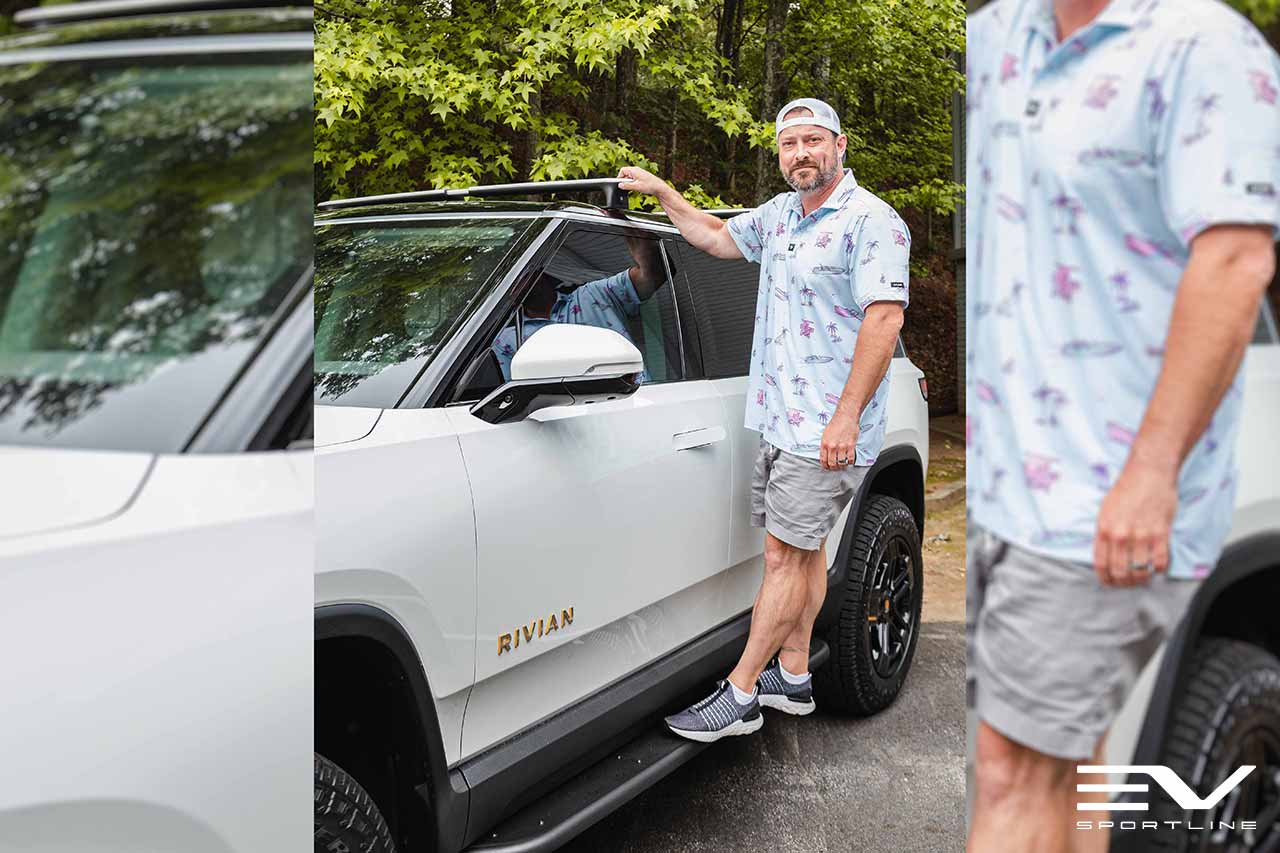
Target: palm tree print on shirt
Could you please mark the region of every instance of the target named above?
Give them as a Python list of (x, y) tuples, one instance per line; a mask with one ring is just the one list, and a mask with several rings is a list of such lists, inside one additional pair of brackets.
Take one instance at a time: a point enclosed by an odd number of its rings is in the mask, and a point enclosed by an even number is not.
[(1059, 478), (1059, 473), (1054, 470), (1055, 458), (1036, 454), (1026, 454), (1024, 458), (1024, 474), (1028, 488), (1032, 490), (1048, 492)]

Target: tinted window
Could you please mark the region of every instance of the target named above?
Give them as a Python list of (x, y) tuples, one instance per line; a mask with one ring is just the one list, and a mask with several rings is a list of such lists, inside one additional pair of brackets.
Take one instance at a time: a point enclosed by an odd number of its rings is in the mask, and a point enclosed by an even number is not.
[(534, 219), (434, 219), (402, 227), (334, 224), (319, 228), (316, 238), (315, 390), (317, 402), (342, 405), (386, 407), (395, 405), (414, 378), (465, 313), (478, 300), (508, 254)]
[(251, 54), (15, 64), (18, 54), (0, 55), (0, 443), (157, 451), (181, 450), (264, 338), (311, 258), (311, 65), (309, 51), (277, 57)]
[(684, 243), (679, 243), (680, 262), (690, 289), (699, 334), (704, 373), (708, 379), (748, 375), (759, 285), (760, 266), (744, 260), (727, 260), (713, 257)]
[(490, 346), (501, 367), (505, 379), (510, 379), (510, 364), (520, 346), (542, 328), (557, 323), (581, 324), (613, 329), (631, 341), (641, 351), (645, 366), (641, 382), (666, 382), (683, 378), (679, 330), (670, 277), (658, 239), (584, 230), (571, 233), (533, 281), (518, 310), (506, 322)]

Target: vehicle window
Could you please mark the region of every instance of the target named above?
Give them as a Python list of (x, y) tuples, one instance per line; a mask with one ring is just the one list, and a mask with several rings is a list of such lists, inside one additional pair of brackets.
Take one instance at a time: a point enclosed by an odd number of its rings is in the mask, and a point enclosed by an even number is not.
[(642, 383), (675, 381), (683, 378), (679, 330), (670, 277), (658, 239), (586, 230), (573, 231), (539, 273), (519, 305), (489, 346), (497, 358), (504, 380), (510, 380), (510, 365), (518, 349), (543, 327), (559, 323), (585, 324), (615, 330), (636, 345), (644, 359), (645, 369), (640, 378)]
[(326, 404), (385, 407), (394, 406), (415, 377), (467, 311), (479, 301), (510, 251), (534, 219), (432, 219), (406, 226), (330, 224), (318, 228), (316, 240), (315, 398)]
[(300, 51), (291, 54), (128, 58), (22, 63), (14, 53), (0, 61), (0, 444), (175, 452), (184, 447), (264, 339), (311, 260), (311, 54)]
[(760, 267), (745, 260), (729, 260), (713, 257), (682, 242), (678, 244), (681, 265), (690, 288), (699, 335), (704, 374), (708, 379), (746, 376), (749, 372), (751, 347), (754, 332), (759, 283)]

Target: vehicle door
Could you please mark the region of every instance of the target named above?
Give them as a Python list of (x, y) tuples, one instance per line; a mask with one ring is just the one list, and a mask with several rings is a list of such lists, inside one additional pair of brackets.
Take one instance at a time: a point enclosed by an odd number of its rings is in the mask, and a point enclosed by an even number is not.
[[(483, 358), (485, 346), (507, 358), (549, 321), (612, 326), (640, 348), (646, 369), (637, 393), (615, 401), (541, 409), (521, 421), (492, 425), (472, 415), (467, 404), (447, 408), (460, 442), (474, 501), (477, 551), (476, 678), (464, 722), (463, 751), (467, 756), (506, 738), (666, 654), (714, 626), (728, 546), (725, 494), (729, 491), (731, 442), (723, 427), (721, 402), (715, 388), (688, 368), (681, 342), (680, 310), (660, 240), (644, 231), (568, 222), (559, 246), (522, 286), (521, 308), (504, 320), (495, 339), (477, 343), (476, 355)], [(655, 289), (638, 303), (628, 279), (647, 263)], [(547, 288), (553, 286), (554, 308), (548, 312)]]
[(387, 611), (405, 630), (423, 664), (434, 699), (449, 762), (460, 758), (463, 713), (474, 678), (476, 598), (474, 518), (466, 469), (451, 421), (444, 408), (398, 408), (414, 379), (464, 321), (469, 308), (498, 286), (515, 257), (521, 256), (543, 224), (527, 219), (494, 217), (331, 220), (317, 229), (316, 342), (316, 604), (362, 603)]
[(677, 249), (683, 273), (682, 286), (687, 287), (694, 314), (704, 374), (717, 395), (730, 438), (732, 459), (732, 481), (726, 504), (729, 539), (729, 552), (725, 581), (725, 594), (720, 603), (721, 622), (751, 608), (763, 574), (764, 531), (750, 525), (751, 483), (761, 439), (760, 433), (745, 427), (748, 377), (759, 290), (759, 266), (744, 259), (720, 259), (698, 250), (681, 240)]

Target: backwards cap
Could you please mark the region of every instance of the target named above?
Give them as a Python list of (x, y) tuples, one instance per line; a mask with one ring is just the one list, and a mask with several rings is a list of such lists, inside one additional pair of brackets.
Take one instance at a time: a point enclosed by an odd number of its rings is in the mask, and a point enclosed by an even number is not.
[[(830, 130), (837, 135), (841, 134), (840, 120), (834, 109), (822, 100), (811, 98), (801, 98), (790, 101), (777, 113), (775, 137), (787, 128), (799, 125), (816, 125)], [(812, 112), (812, 116), (798, 116), (784, 120), (784, 116), (789, 112), (798, 108), (806, 108)]]

